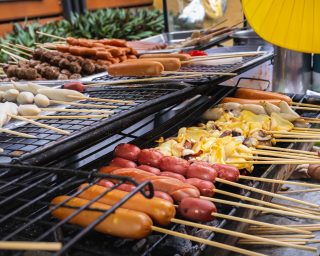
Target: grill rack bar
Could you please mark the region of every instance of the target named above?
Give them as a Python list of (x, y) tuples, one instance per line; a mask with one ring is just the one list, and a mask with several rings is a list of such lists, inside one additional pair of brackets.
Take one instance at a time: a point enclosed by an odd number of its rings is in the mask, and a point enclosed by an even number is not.
[[(29, 217), (27, 217), (28, 222), (5, 236), (0, 231), (1, 240), (4, 241), (14, 238), (29, 227), (36, 223), (56, 209), (61, 206), (71, 208), (64, 204), (92, 186), (101, 178), (107, 178), (119, 181), (114, 186), (108, 189), (102, 194), (92, 200), (87, 204), (79, 208), (71, 215), (67, 218), (56, 223), (52, 224), (51, 228), (47, 230), (34, 240), (40, 241), (48, 237), (69, 220), (84, 210), (91, 210), (98, 211), (88, 207), (105, 195), (125, 182), (129, 182), (137, 187), (135, 189), (106, 211), (99, 210), (102, 212), (101, 216), (84, 229), (80, 229), (79, 233), (65, 244), (61, 250), (54, 255), (61, 255), (71, 247), (75, 243), (93, 229), (97, 225), (117, 209), (134, 195), (140, 193), (147, 198), (152, 198), (154, 194), (153, 185), (147, 181), (139, 184), (131, 178), (127, 177), (122, 177), (110, 174), (99, 173), (95, 170), (89, 172), (84, 170), (80, 171), (71, 169), (49, 168), (33, 166), (6, 164), (0, 164), (0, 169), (5, 170), (9, 168), (14, 169), (8, 172), (4, 171), (0, 176), (1, 184), (6, 178), (12, 179), (10, 183), (15, 191), (7, 190), (8, 185), (0, 187), (0, 204), (4, 205), (14, 201), (16, 206), (15, 210), (5, 213), (5, 206), (0, 211), (0, 222), (2, 224), (10, 219), (20, 217), (16, 215), (22, 214), (26, 209), (40, 204), (40, 208), (36, 211), (37, 215), (33, 217), (32, 209)], [(71, 189), (70, 198), (56, 205), (46, 202), (46, 197), (53, 198), (62, 192), (65, 188)], [(36, 177), (36, 183), (29, 180), (30, 176), (39, 174), (43, 176), (41, 180)], [(45, 187), (44, 192), (38, 189), (44, 189), (39, 184), (43, 183), (48, 180), (48, 187)], [(89, 182), (87, 185), (77, 190), (78, 185), (86, 181)], [(31, 170), (19, 177), (15, 177), (25, 171), (26, 169)], [(62, 181), (55, 176), (60, 175), (63, 177)], [(22, 195), (30, 194), (25, 200)], [(4, 196), (11, 192), (11, 197)], [(148, 193), (144, 190), (148, 186)], [(37, 197), (33, 196), (36, 191)]]

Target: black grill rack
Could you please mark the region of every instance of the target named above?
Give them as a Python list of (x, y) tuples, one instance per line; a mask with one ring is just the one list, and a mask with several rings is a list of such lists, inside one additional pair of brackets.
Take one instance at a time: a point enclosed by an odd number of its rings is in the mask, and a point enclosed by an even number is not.
[[(135, 104), (115, 103), (105, 103), (92, 101), (88, 100), (84, 102), (105, 105), (109, 105), (117, 108), (103, 109), (114, 111), (108, 118), (72, 119), (48, 119), (38, 121), (70, 132), (72, 135), (62, 135), (50, 130), (44, 129), (31, 124), (25, 124), (12, 130), (36, 136), (36, 139), (28, 139), (2, 133), (0, 135), (0, 148), (4, 148), (4, 152), (0, 154), (0, 162), (11, 162), (12, 159), (27, 160), (31, 163), (38, 164), (49, 161), (55, 157), (87, 143), (91, 143), (106, 133), (129, 126), (132, 123), (148, 114), (159, 110), (175, 102), (179, 102), (196, 93), (196, 91), (186, 84), (180, 83), (174, 84), (170, 83), (165, 85), (140, 85), (131, 87), (103, 88), (89, 89), (88, 94), (93, 97), (109, 99), (133, 100)], [(95, 113), (78, 113), (58, 112), (53, 115), (87, 115)], [(70, 106), (69, 108), (75, 108), (80, 109), (85, 107)]]
[[(243, 61), (233, 64), (228, 64), (212, 66), (204, 65), (195, 65), (183, 66), (180, 71), (185, 72), (201, 72), (203, 73), (208, 72), (241, 73), (270, 59), (274, 56), (272, 52), (267, 52), (267, 53), (260, 55), (248, 57), (243, 57)], [(229, 76), (225, 76), (211, 75), (205, 76), (205, 75), (201, 77), (176, 79), (182, 81), (189, 83), (193, 83), (198, 84), (206, 82), (221, 82), (230, 78)], [(124, 80), (132, 79), (132, 77), (113, 77), (106, 74), (101, 76), (98, 76), (92, 79), (93, 82), (116, 81)], [(163, 77), (168, 77), (169, 80), (171, 75), (163, 75)], [(174, 77), (178, 74), (173, 74)], [(136, 77), (139, 78), (144, 78), (142, 77)]]
[[(55, 241), (62, 242), (64, 247), (53, 255), (63, 255), (71, 248), (76, 251), (77, 249), (72, 247), (77, 243), (81, 247), (79, 243), (88, 233), (92, 233), (94, 228), (102, 221), (128, 200), (135, 194), (140, 193), (147, 198), (153, 198), (153, 185), (149, 182), (137, 183), (131, 178), (99, 173), (95, 170), (91, 171), (80, 171), (68, 169), (46, 168), (31, 166), (4, 164), (0, 164), (0, 203), (1, 207), (0, 212), (0, 239), (3, 241)], [(108, 210), (102, 210), (94, 209), (101, 212), (101, 216), (84, 229), (67, 224), (68, 221), (85, 209), (88, 211), (93, 210), (90, 206), (102, 197), (125, 182), (133, 184), (136, 188), (115, 204)], [(115, 185), (104, 192), (92, 200), (87, 204), (79, 208), (75, 208), (75, 212), (70, 215), (65, 219), (61, 220), (56, 219), (51, 215), (54, 210), (61, 206), (71, 208), (70, 206), (66, 205), (67, 202), (95, 184), (102, 178), (107, 178), (115, 180)], [(50, 201), (58, 195), (68, 195), (69, 199), (65, 200), (58, 204), (54, 205)], [(15, 251), (1, 251), (0, 255), (21, 255)], [(90, 253), (90, 248), (80, 248), (85, 255)], [(86, 183), (86, 184), (79, 189), (79, 185)], [(103, 239), (102, 234), (99, 239)]]

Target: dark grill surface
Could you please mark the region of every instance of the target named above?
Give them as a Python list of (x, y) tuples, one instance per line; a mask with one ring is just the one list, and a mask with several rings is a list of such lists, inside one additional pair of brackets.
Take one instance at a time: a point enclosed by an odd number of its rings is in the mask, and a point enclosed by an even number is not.
[[(110, 103), (91, 101), (83, 101), (80, 103), (90, 103), (99, 105), (107, 105), (112, 107), (110, 108), (100, 108), (103, 110), (110, 110), (114, 112), (107, 118), (73, 119), (65, 119), (37, 120), (39, 122), (71, 132), (71, 135), (63, 135), (47, 129), (36, 126), (32, 124), (25, 124), (19, 127), (12, 129), (14, 130), (38, 137), (34, 139), (23, 138), (3, 133), (0, 133), (0, 148), (4, 148), (4, 152), (0, 154), (0, 162), (9, 162), (15, 157), (23, 157), (27, 154), (38, 152), (38, 150), (61, 143), (64, 139), (72, 136), (76, 134), (80, 134), (84, 131), (91, 129), (99, 125), (112, 122), (112, 118), (120, 116), (124, 114), (129, 114), (143, 106), (155, 104), (171, 94), (174, 99), (175, 93), (177, 91), (176, 98), (179, 102), (179, 96), (189, 91), (185, 85), (170, 85), (166, 86), (150, 86), (146, 85), (142, 87), (124, 88), (115, 88), (93, 89), (89, 90), (90, 97), (110, 99), (133, 100), (135, 104), (115, 103), (110, 102)], [(98, 113), (83, 113), (57, 112), (52, 115), (93, 115)], [(77, 109), (86, 108), (86, 107), (71, 106), (67, 108)], [(157, 107), (161, 107), (160, 103)]]

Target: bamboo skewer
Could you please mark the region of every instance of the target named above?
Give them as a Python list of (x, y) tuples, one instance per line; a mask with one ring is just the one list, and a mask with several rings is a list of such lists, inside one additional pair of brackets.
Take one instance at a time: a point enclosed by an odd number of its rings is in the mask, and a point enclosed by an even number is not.
[(113, 108), (118, 108), (118, 106), (104, 105), (95, 104), (85, 103), (68, 102), (55, 100), (50, 100), (50, 103), (59, 104), (61, 104), (75, 106), (91, 107), (96, 108), (108, 108), (106, 109)]
[(212, 241), (197, 237), (185, 234), (170, 230), (158, 227), (152, 226), (151, 230), (158, 232), (174, 236), (185, 239), (204, 244), (215, 247), (220, 248), (242, 254), (252, 256), (266, 256), (266, 255), (259, 253), (254, 252), (240, 248)]
[(302, 230), (297, 227), (284, 226), (258, 221), (250, 219), (242, 218), (234, 216), (222, 214), (220, 213), (212, 213), (213, 216), (217, 218), (229, 219), (230, 220), (242, 222), (244, 223), (257, 225), (259, 227), (264, 228), (268, 228), (273, 229), (280, 230), (292, 233), (296, 233), (311, 234), (311, 231), (306, 230)]
[(320, 137), (319, 139), (276, 139), (275, 142), (289, 142), (293, 143), (304, 142), (318, 142), (320, 141)]
[(5, 53), (11, 57), (12, 57), (16, 60), (28, 61), (28, 60), (22, 57), (7, 51), (3, 49), (0, 50)]
[(308, 212), (310, 212), (311, 215), (319, 215), (320, 213), (320, 208), (319, 210), (312, 208), (305, 207), (299, 206), (295, 206), (297, 205), (293, 206), (288, 204), (282, 203), (277, 203), (280, 205), (285, 206), (291, 208), (302, 210)]
[(238, 73), (222, 72), (205, 72), (193, 71), (195, 72), (191, 71), (164, 71), (160, 74), (168, 75), (166, 74), (182, 74), (186, 75), (191, 74), (198, 74), (211, 76), (213, 75), (217, 75), (232, 76), (236, 76), (237, 74)]
[(320, 158), (318, 155), (314, 155), (301, 153), (281, 152), (277, 151), (265, 150), (251, 150), (252, 154), (264, 155), (271, 156), (283, 157), (295, 159), (320, 159)]
[(214, 192), (220, 194), (240, 199), (246, 201), (255, 203), (277, 209), (288, 211), (301, 213), (305, 213), (304, 211), (300, 210), (296, 210), (291, 208), (276, 204), (253, 198), (247, 197), (233, 193), (218, 189), (214, 189)]
[(269, 196), (280, 199), (289, 201), (304, 205), (305, 205), (313, 207), (319, 207), (319, 205), (307, 202), (293, 198), (288, 197), (280, 195), (267, 191), (259, 189), (241, 184), (218, 178), (216, 178), (216, 181), (225, 184), (244, 189), (261, 194)]
[(299, 127), (295, 127), (294, 126), (293, 131), (295, 130), (300, 131), (315, 131), (320, 132), (320, 129), (318, 128), (305, 128)]
[(105, 118), (110, 116), (108, 115), (86, 115), (71, 116), (66, 115), (68, 116), (49, 115), (47, 116), (45, 115), (41, 116), (24, 116), (25, 118), (30, 119), (82, 119), (99, 118)]
[[(247, 241), (249, 242), (240, 240), (237, 243), (237, 244), (242, 245), (265, 245), (265, 243), (252, 241)], [(304, 245), (307, 243), (305, 242), (292, 242), (292, 244), (299, 245)]]
[(36, 242), (12, 241), (0, 241), (0, 250), (33, 250), (35, 251), (39, 250), (43, 251), (58, 251), (62, 248), (62, 244), (58, 242)]
[(82, 100), (87, 100), (101, 102), (111, 102), (116, 103), (131, 104), (135, 104), (135, 102), (130, 100), (122, 100), (112, 99), (108, 99), (92, 97), (85, 97), (73, 95), (68, 95), (69, 98), (77, 99)]
[[(267, 160), (271, 161), (276, 160), (292, 160), (289, 158), (281, 157), (283, 158), (277, 157), (266, 157), (250, 155), (233, 155), (230, 157), (235, 158), (251, 159), (254, 160)], [(299, 160), (303, 160), (304, 159), (298, 158)], [(314, 160), (316, 159), (312, 159), (310, 160)], [(309, 158), (308, 159), (309, 161)]]
[(320, 184), (316, 184), (303, 182), (299, 182), (283, 180), (272, 179), (257, 177), (248, 176), (240, 175), (239, 178), (241, 179), (250, 180), (266, 182), (271, 183), (285, 184), (289, 184), (298, 186), (313, 187), (319, 189), (320, 189)]
[(275, 147), (260, 145), (258, 145), (257, 148), (261, 149), (265, 149), (269, 150), (270, 149), (274, 151), (291, 152), (296, 153), (307, 154), (314, 155), (318, 156), (318, 153), (314, 152), (307, 151), (301, 150), (291, 149), (287, 148)]
[(36, 138), (36, 136), (27, 134), (25, 133), (23, 133), (11, 130), (10, 129), (0, 128), (0, 132), (6, 133), (14, 135), (21, 137), (28, 138)]
[(273, 137), (276, 138), (289, 138), (306, 139), (319, 139), (320, 136), (319, 135), (315, 135), (311, 134), (312, 135), (304, 134), (305, 135), (299, 134), (274, 134)]
[[(246, 208), (260, 211), (264, 211), (268, 213), (277, 214), (285, 216), (290, 216), (302, 218), (307, 219), (320, 220), (320, 216), (317, 216), (299, 213), (286, 211), (258, 206), (230, 201), (214, 198), (209, 198), (201, 196), (200, 197), (200, 198), (211, 201), (215, 203), (225, 204), (228, 205)], [(212, 213), (212, 215), (217, 217), (216, 214), (217, 213)]]
[(277, 193), (279, 194), (287, 194), (302, 193), (315, 192), (320, 191), (320, 188), (315, 188), (313, 189), (307, 189), (295, 190), (283, 191)]
[(279, 246), (290, 247), (298, 249), (314, 251), (314, 247), (309, 247), (293, 245), (289, 243), (284, 242), (271, 239), (267, 237), (263, 237), (255, 236), (230, 230), (218, 228), (211, 226), (204, 225), (192, 222), (175, 219), (172, 219), (171, 222), (175, 223), (194, 227), (202, 229), (210, 230), (211, 231), (228, 235), (234, 236), (251, 240), (256, 241), (264, 242), (265, 243), (277, 245)]
[(309, 107), (291, 106), (292, 109), (309, 110), (307, 111), (320, 111), (320, 109), (318, 108)]
[(32, 53), (33, 51), (33, 49), (19, 44), (3, 43), (9, 46), (15, 47), (19, 49), (27, 51)]
[(256, 160), (250, 161), (227, 161), (226, 164), (232, 164), (230, 165), (239, 164), (245, 164), (243, 163), (252, 164), (263, 164), (267, 165), (272, 164), (289, 164), (287, 165), (296, 164), (320, 164), (320, 160), (316, 161), (312, 160), (297, 160), (293, 161), (293, 159), (289, 160), (268, 160), (262, 161), (264, 160), (258, 161), (254, 161)]
[(27, 122), (40, 127), (47, 129), (52, 130), (58, 133), (66, 135), (70, 135), (70, 132), (64, 130), (51, 126), (31, 120), (21, 116), (11, 115), (13, 114), (8, 114), (10, 117), (23, 121)]
[(66, 41), (66, 38), (65, 38), (58, 36), (46, 33), (39, 31), (38, 31), (35, 33), (42, 35), (44, 35), (48, 37), (54, 38), (59, 40)]
[(12, 50), (25, 55), (31, 58), (32, 56), (32, 55), (27, 53), (15, 48), (12, 48), (6, 45), (2, 44), (0, 44), (0, 46), (7, 49)]
[(46, 111), (51, 112), (51, 111), (58, 112), (62, 112), (79, 113), (101, 113), (103, 114), (108, 113), (113, 113), (113, 111), (106, 110), (88, 109), (77, 109), (53, 108), (41, 108), (42, 111)]
[(302, 106), (311, 107), (320, 108), (320, 105), (307, 103), (293, 102), (292, 101), (292, 105), (298, 106)]

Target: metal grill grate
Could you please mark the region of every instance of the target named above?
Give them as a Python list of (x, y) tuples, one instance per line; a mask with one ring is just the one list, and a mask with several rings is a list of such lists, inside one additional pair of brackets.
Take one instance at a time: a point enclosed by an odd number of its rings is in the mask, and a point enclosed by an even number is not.
[[(99, 105), (109, 105), (117, 108), (101, 108), (101, 109), (114, 111), (108, 118), (71, 119), (53, 119), (37, 120), (39, 122), (71, 132), (70, 136), (59, 134), (53, 131), (30, 124), (25, 124), (12, 129), (16, 131), (26, 133), (38, 137), (33, 139), (17, 137), (9, 134), (0, 133), (0, 148), (4, 148), (4, 152), (0, 154), (0, 162), (9, 162), (14, 158), (19, 158), (23, 159), (29, 157), (40, 150), (63, 143), (66, 138), (78, 136), (91, 129), (95, 129), (99, 126), (111, 123), (117, 118), (124, 117), (134, 113), (144, 108), (144, 112), (153, 111), (152, 105), (158, 109), (165, 105), (164, 101), (169, 101), (174, 99), (178, 101), (187, 96), (190, 89), (188, 86), (181, 84), (169, 84), (166, 86), (151, 86), (146, 85), (141, 87), (125, 88), (116, 88), (92, 89), (88, 91), (90, 97), (110, 99), (118, 99), (133, 100), (135, 104), (111, 103), (106, 103), (90, 101), (84, 101), (84, 103), (91, 103)], [(54, 115), (86, 115), (97, 114), (93, 112), (89, 113), (56, 112)], [(80, 109), (84, 107), (71, 106), (67, 108)], [(88, 136), (83, 136), (80, 140), (85, 141)], [(129, 116), (127, 122), (130, 123), (130, 118)]]

